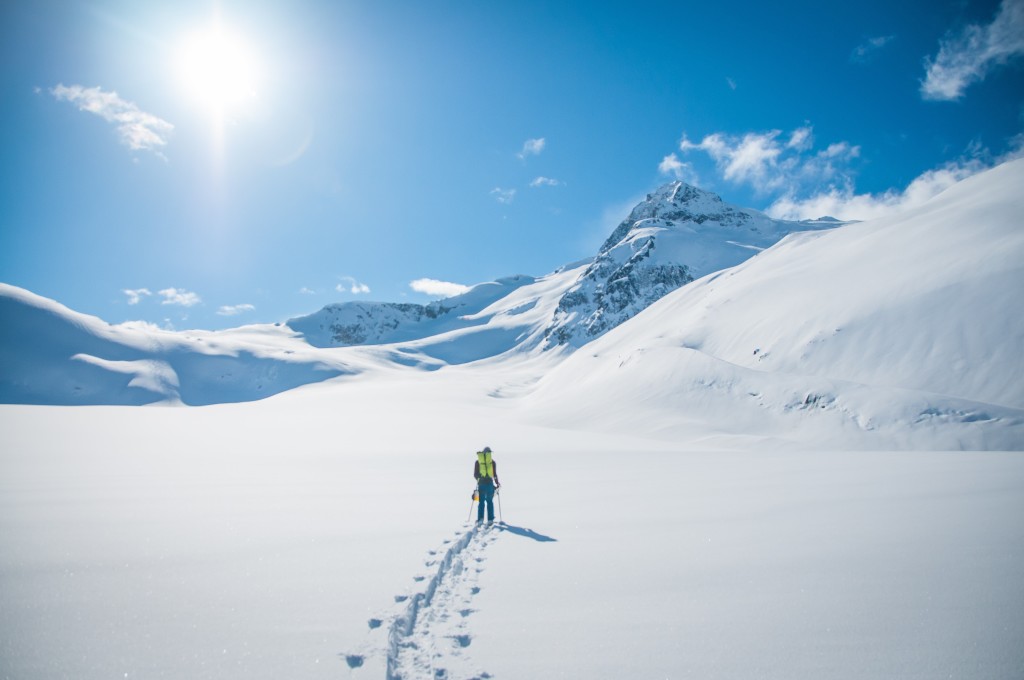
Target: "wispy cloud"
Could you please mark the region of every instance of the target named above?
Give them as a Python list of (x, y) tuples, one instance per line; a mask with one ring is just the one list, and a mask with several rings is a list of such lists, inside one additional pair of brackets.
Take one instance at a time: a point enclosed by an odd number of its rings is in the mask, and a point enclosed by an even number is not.
[[(860, 157), (860, 147), (847, 141), (835, 141), (822, 146), (816, 145), (812, 126), (806, 125), (786, 134), (779, 130), (746, 133), (740, 135), (717, 132), (695, 142), (685, 138), (679, 143), (682, 155), (702, 152), (710, 157), (722, 179), (738, 185), (749, 186), (769, 199), (768, 215), (788, 219), (808, 219), (828, 215), (842, 219), (870, 219), (922, 205), (956, 182), (1010, 159), (1024, 156), (1024, 134), (1017, 137), (1006, 155), (996, 159), (978, 143), (969, 147), (963, 158), (924, 172), (903, 188), (893, 188), (878, 194), (857, 193), (853, 163)], [(665, 157), (657, 168), (664, 173), (680, 175), (690, 170), (676, 154)]]
[(736, 182), (751, 184), (760, 191), (771, 189), (775, 183), (777, 173), (773, 172), (783, 148), (775, 141), (781, 131), (776, 130), (766, 133), (749, 133), (740, 138), (734, 138), (721, 133), (716, 133), (706, 136), (698, 143), (691, 142), (684, 137), (680, 145), (680, 150), (685, 153), (693, 151), (704, 151), (713, 159), (722, 171), (725, 179)]
[(201, 297), (195, 293), (171, 287), (157, 292), (164, 298), (161, 304), (187, 307), (191, 307), (201, 303)]
[[(976, 144), (969, 148), (961, 159), (925, 171), (906, 186), (876, 193), (857, 192), (855, 165), (861, 154), (860, 146), (842, 140), (818, 147), (811, 124), (786, 133), (776, 130), (738, 135), (720, 132), (705, 136), (699, 143), (684, 138), (680, 144), (682, 155), (704, 151), (713, 162), (721, 178), (734, 184), (749, 187), (768, 198), (769, 206), (765, 211), (773, 217), (789, 219), (809, 219), (827, 215), (846, 220), (871, 219), (921, 205), (955, 183), (1001, 162), (1024, 155), (1024, 135), (1017, 138), (1004, 156), (993, 159), (990, 153)], [(675, 153), (662, 159), (659, 169), (666, 174), (680, 174), (687, 171), (686, 165)]]
[(450, 297), (464, 293), (471, 289), (469, 286), (427, 278), (423, 278), (412, 281), (409, 285), (412, 290), (434, 297), (445, 298)]
[(813, 147), (813, 129), (809, 126), (804, 126), (793, 131), (786, 145), (787, 149), (794, 149), (798, 151), (807, 151)]
[(727, 76), (726, 81), (726, 82), (730, 89), (734, 91), (737, 89), (737, 85), (736, 81), (732, 78)]
[(242, 304), (221, 306), (216, 313), (222, 316), (235, 316), (247, 312), (255, 310), (255, 305), (244, 303)]
[(766, 211), (770, 216), (787, 219), (811, 219), (827, 215), (845, 220), (855, 219), (860, 220), (871, 219), (918, 206), (937, 195), (957, 182), (979, 172), (986, 167), (977, 160), (964, 163), (950, 163), (940, 168), (930, 170), (917, 177), (902, 191), (893, 189), (877, 194), (857, 194), (852, 180), (847, 178), (840, 186), (833, 186), (822, 192), (805, 198), (798, 198), (788, 195), (776, 200)]
[(299, 293), (305, 295), (315, 295), (316, 291), (307, 287), (304, 287), (300, 288)]
[(682, 162), (674, 152), (664, 157), (658, 167), (659, 173), (692, 184), (698, 184), (699, 180), (697, 174), (690, 163)]
[[(845, 141), (833, 142), (822, 148), (816, 148), (812, 125), (807, 125), (786, 134), (779, 130), (738, 135), (719, 133), (708, 135), (699, 142), (692, 142), (684, 137), (679, 147), (682, 153), (704, 152), (712, 159), (721, 178), (737, 185), (745, 185), (770, 198), (771, 202), (765, 212), (774, 217), (788, 219), (810, 219), (828, 215), (845, 220), (862, 220), (875, 218), (921, 205), (957, 182), (1002, 162), (1024, 156), (1024, 134), (1015, 138), (1006, 154), (996, 159), (977, 143), (967, 149), (964, 157), (924, 172), (902, 189), (892, 189), (878, 193), (857, 193), (852, 163), (860, 157), (861, 147)], [(662, 173), (680, 175), (691, 170), (675, 153), (663, 158), (659, 168)]]
[[(684, 154), (700, 151), (705, 152), (713, 161), (724, 179), (738, 185), (748, 185), (760, 194), (767, 195), (778, 192), (793, 191), (808, 184), (819, 184), (836, 178), (848, 162), (860, 155), (860, 147), (844, 142), (835, 143), (820, 151), (814, 152), (813, 128), (809, 125), (797, 129), (785, 136), (781, 130), (747, 133), (741, 136), (724, 133), (714, 133), (706, 136), (699, 142), (691, 142), (684, 136), (679, 148)], [(659, 166), (660, 171), (679, 172), (686, 167), (673, 153), (664, 159)]]
[(356, 280), (355, 278), (349, 276), (340, 277), (342, 283), (337, 284), (335, 288), (336, 291), (341, 293), (362, 294), (368, 294), (372, 291), (369, 286)]
[(959, 181), (1004, 162), (1024, 156), (1024, 135), (1020, 135), (1013, 140), (1009, 150), (1002, 156), (992, 158), (988, 151), (976, 144), (972, 145), (965, 156), (924, 172), (912, 181), (902, 190), (892, 189), (879, 193), (857, 193), (852, 178), (847, 176), (837, 183), (803, 198), (798, 198), (791, 194), (779, 198), (765, 211), (772, 216), (790, 219), (807, 219), (828, 215), (841, 219), (872, 219), (919, 206)]
[(866, 63), (872, 59), (878, 52), (895, 39), (895, 35), (888, 35), (870, 38), (854, 48), (850, 56), (850, 61), (856, 63)]
[(133, 150), (142, 150), (153, 151), (159, 154), (159, 150), (166, 145), (174, 126), (170, 123), (154, 115), (140, 110), (137, 105), (118, 96), (116, 92), (105, 92), (98, 87), (86, 88), (80, 85), (66, 86), (59, 84), (50, 91), (56, 99), (70, 102), (80, 110), (96, 114), (108, 122), (115, 124), (121, 141)]
[(531, 181), (529, 187), (535, 188), (547, 186), (550, 187), (554, 187), (564, 185), (560, 180), (539, 176)]
[(500, 204), (510, 204), (514, 201), (517, 191), (515, 188), (505, 189), (497, 187), (492, 189), (490, 193)]
[(141, 288), (139, 289), (125, 289), (122, 291), (127, 297), (127, 304), (132, 305), (138, 305), (143, 296), (147, 297), (152, 295), (151, 291), (145, 288)]
[(993, 66), (1002, 65), (1024, 53), (1024, 0), (1004, 0), (991, 24), (983, 26), (975, 24), (968, 25), (958, 33), (949, 35), (941, 42), (938, 54), (925, 60), (926, 72), (919, 91), (924, 99), (953, 101), (961, 98), (968, 86), (977, 81), (983, 80)]
[(132, 330), (139, 330), (151, 332), (167, 330), (168, 329), (152, 322), (141, 320), (130, 320), (117, 324), (113, 324), (118, 328), (122, 328)]
[(545, 138), (536, 138), (532, 139), (528, 139), (524, 144), (521, 151), (517, 155), (520, 159), (524, 159), (529, 156), (534, 155), (539, 155), (544, 149), (546, 145), (546, 141)]

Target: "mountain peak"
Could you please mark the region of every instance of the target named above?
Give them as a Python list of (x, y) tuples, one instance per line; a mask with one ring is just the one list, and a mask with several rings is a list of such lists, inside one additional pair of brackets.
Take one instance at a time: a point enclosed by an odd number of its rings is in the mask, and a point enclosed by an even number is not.
[(727, 204), (717, 194), (677, 180), (665, 184), (647, 195), (645, 199), (632, 209), (630, 214), (615, 230), (601, 247), (600, 252), (604, 253), (618, 245), (634, 229), (652, 220), (667, 223), (678, 223), (691, 222), (699, 225), (708, 222), (738, 225), (749, 219), (749, 214)]
[(714, 193), (679, 180), (666, 183), (647, 195), (646, 201), (659, 200), (677, 205), (687, 204), (702, 200), (708, 200), (712, 202), (723, 203), (721, 197)]
[(618, 226), (602, 246), (597, 256), (573, 287), (564, 294), (546, 336), (548, 343), (582, 345), (625, 321), (673, 290), (711, 272), (734, 266), (772, 245), (792, 231), (832, 227), (839, 223), (799, 223), (774, 220), (760, 212), (729, 205), (717, 194), (680, 181), (672, 181), (649, 193)]

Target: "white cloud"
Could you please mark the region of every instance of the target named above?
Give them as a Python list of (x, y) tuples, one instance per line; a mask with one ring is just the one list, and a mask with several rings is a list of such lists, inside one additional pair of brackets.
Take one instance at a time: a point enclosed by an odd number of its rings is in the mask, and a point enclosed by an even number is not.
[(462, 294), (470, 290), (470, 286), (427, 278), (422, 278), (410, 282), (409, 286), (414, 291), (435, 297), (446, 298)]
[(130, 320), (114, 325), (118, 328), (122, 328), (132, 330), (140, 330), (150, 332), (166, 330), (166, 328), (151, 322), (142, 320)]
[(216, 313), (222, 316), (233, 316), (241, 314), (245, 312), (253, 311), (255, 309), (254, 305), (245, 303), (243, 304), (225, 306), (221, 306)]
[(760, 192), (765, 192), (777, 187), (780, 179), (778, 171), (778, 160), (784, 149), (777, 141), (780, 131), (776, 130), (763, 133), (749, 133), (740, 138), (728, 136), (721, 133), (715, 133), (707, 136), (699, 143), (693, 143), (684, 137), (679, 148), (685, 153), (697, 150), (705, 151), (711, 157), (722, 172), (725, 179), (739, 183), (749, 184)]
[(128, 297), (127, 304), (132, 305), (137, 305), (143, 296), (151, 296), (152, 292), (144, 287), (139, 289), (124, 289), (122, 292)]
[(787, 148), (803, 151), (809, 150), (813, 145), (813, 129), (809, 126), (805, 126), (794, 131), (791, 136), (787, 144)]
[(730, 88), (730, 89), (735, 91), (737, 89), (737, 85), (736, 81), (732, 78), (727, 76), (726, 80), (727, 84)]
[(524, 159), (528, 156), (533, 155), (539, 155), (544, 149), (546, 145), (546, 141), (545, 138), (537, 138), (533, 139), (528, 139), (524, 144), (521, 151), (517, 155), (520, 159)]
[[(828, 215), (843, 220), (867, 220), (919, 206), (961, 180), (1008, 160), (1024, 157), (1024, 133), (1013, 138), (1006, 153), (996, 158), (976, 141), (968, 146), (963, 157), (923, 173), (903, 188), (874, 193), (857, 193), (851, 164), (861, 155), (861, 147), (845, 141), (835, 142), (818, 151), (813, 148), (813, 128), (808, 125), (786, 135), (777, 130), (741, 135), (714, 133), (697, 143), (683, 139), (679, 146), (682, 152), (704, 151), (711, 157), (723, 178), (738, 184), (743, 184), (774, 197), (766, 211), (772, 217), (787, 219), (812, 219)], [(665, 173), (681, 172), (682, 161), (673, 153), (663, 159), (658, 169)]]
[(1024, 0), (1004, 0), (991, 24), (984, 26), (973, 24), (966, 26), (959, 34), (951, 35), (941, 42), (938, 54), (932, 59), (926, 59), (926, 74), (920, 89), (922, 98), (932, 100), (958, 100), (973, 82), (982, 80), (992, 66), (1005, 64), (1011, 59), (1024, 53)]
[(56, 99), (70, 102), (81, 110), (95, 114), (107, 121), (116, 124), (119, 137), (123, 143), (133, 150), (147, 150), (159, 153), (159, 149), (167, 144), (169, 136), (174, 126), (168, 122), (154, 115), (142, 111), (133, 103), (120, 98), (116, 92), (104, 92), (99, 87), (85, 88), (80, 85), (66, 86), (59, 84), (50, 91)]
[[(845, 165), (860, 155), (860, 147), (844, 142), (833, 143), (824, 150), (814, 153), (813, 126), (805, 125), (784, 136), (781, 130), (747, 133), (741, 136), (722, 133), (712, 133), (696, 144), (684, 137), (680, 144), (680, 151), (684, 153), (703, 151), (709, 155), (724, 179), (740, 185), (748, 185), (760, 194), (785, 193), (798, 193), (802, 187), (830, 181), (843, 173)], [(686, 165), (673, 154), (664, 158), (658, 168), (663, 173), (684, 171)]]
[(788, 219), (811, 219), (828, 215), (843, 220), (866, 220), (880, 217), (921, 205), (956, 183), (990, 167), (976, 158), (963, 161), (948, 163), (941, 167), (927, 171), (916, 178), (902, 191), (892, 189), (879, 194), (856, 194), (852, 181), (847, 180), (839, 187), (833, 186), (824, 191), (803, 199), (785, 196), (775, 201), (766, 212), (773, 217)]
[(517, 192), (515, 188), (509, 189), (504, 189), (497, 187), (492, 189), (490, 193), (499, 203), (505, 204), (509, 204), (513, 202)]
[(167, 305), (174, 305), (186, 307), (191, 307), (201, 303), (201, 299), (196, 293), (178, 289), (173, 287), (158, 291), (158, 294), (165, 298), (160, 304)]
[(341, 278), (342, 282), (336, 285), (335, 290), (341, 293), (362, 294), (369, 294), (371, 290), (368, 285), (357, 281), (355, 278), (346, 276)]
[(676, 179), (695, 185), (699, 183), (698, 177), (691, 164), (681, 161), (675, 153), (664, 157), (658, 167), (660, 174), (672, 176)]
[(545, 186), (555, 187), (556, 186), (560, 186), (564, 183), (556, 179), (539, 176), (530, 182), (530, 187), (535, 188)]
[(307, 287), (302, 287), (299, 291), (300, 294), (307, 295), (315, 295), (316, 293), (317, 292)]
[(868, 61), (879, 51), (895, 39), (894, 35), (880, 36), (867, 39), (865, 42), (855, 47), (850, 56), (852, 62), (864, 63)]

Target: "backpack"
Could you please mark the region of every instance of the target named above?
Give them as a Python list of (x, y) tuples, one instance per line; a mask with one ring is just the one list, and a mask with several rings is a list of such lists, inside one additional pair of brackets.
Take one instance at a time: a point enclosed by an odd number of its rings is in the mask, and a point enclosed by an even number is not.
[(478, 459), (480, 480), (494, 478), (494, 464), (492, 458), (492, 453), (489, 451), (477, 452)]

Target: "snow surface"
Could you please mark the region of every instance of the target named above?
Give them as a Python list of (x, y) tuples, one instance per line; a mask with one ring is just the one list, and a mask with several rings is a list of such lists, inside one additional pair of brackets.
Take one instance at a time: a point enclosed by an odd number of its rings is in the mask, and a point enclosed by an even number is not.
[[(472, 678), (647, 677), (698, 678), (1018, 678), (1023, 662), (1024, 458), (1014, 453), (861, 452), (696, 450), (638, 438), (532, 427), (465, 395), (485, 386), (436, 372), (422, 379), (339, 390), (325, 382), (254, 402), (190, 409), (0, 406), (0, 678)], [(473, 451), (486, 443), (494, 448), (502, 475), (501, 513), (507, 527), (467, 536)]]
[[(957, 184), (926, 206), (899, 217), (788, 237), (741, 264), (684, 285), (578, 350), (543, 343), (560, 300), (592, 263), (581, 263), (462, 308), (457, 323), (390, 343), (359, 347), (316, 347), (287, 325), (175, 334), (135, 325), (112, 326), (11, 286), (0, 288), (0, 400), (102, 406), (0, 404), (0, 677), (7, 678), (738, 678), (1020, 678), (1024, 662), (1024, 457), (1024, 361), (1023, 160)], [(500, 527), (468, 526), (473, 451), (492, 446), (503, 481)], [(140, 403), (209, 404), (200, 408), (136, 408)]]

